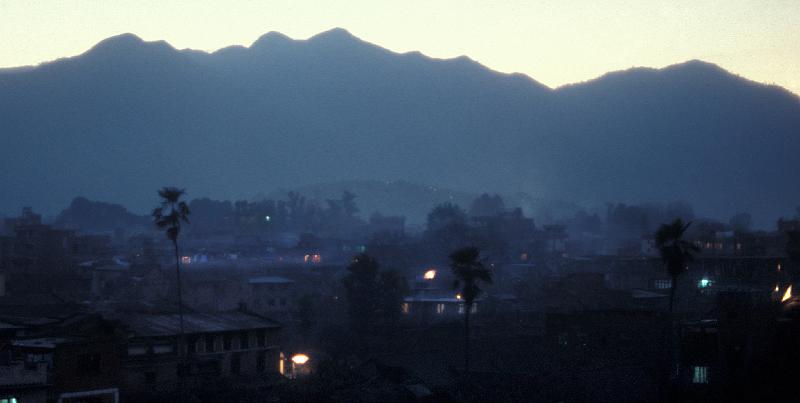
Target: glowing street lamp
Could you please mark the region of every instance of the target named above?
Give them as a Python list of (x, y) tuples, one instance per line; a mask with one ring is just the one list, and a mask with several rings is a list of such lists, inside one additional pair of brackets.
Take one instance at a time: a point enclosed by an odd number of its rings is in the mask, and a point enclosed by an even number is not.
[[(298, 367), (301, 371), (304, 369), (305, 365), (310, 359), (307, 355), (303, 354), (296, 354), (291, 357), (292, 366), (291, 364), (291, 379), (297, 379)], [(305, 373), (309, 372), (306, 369)]]
[(792, 297), (792, 285), (789, 285), (784, 294), (781, 300), (782, 303), (787, 301), (791, 299)]
[(309, 361), (309, 357), (307, 355), (303, 354), (297, 354), (291, 357), (291, 359), (293, 363), (298, 365), (302, 365)]
[(424, 279), (427, 280), (431, 280), (435, 279), (436, 275), (436, 270), (431, 269), (431, 270), (426, 271), (423, 276)]

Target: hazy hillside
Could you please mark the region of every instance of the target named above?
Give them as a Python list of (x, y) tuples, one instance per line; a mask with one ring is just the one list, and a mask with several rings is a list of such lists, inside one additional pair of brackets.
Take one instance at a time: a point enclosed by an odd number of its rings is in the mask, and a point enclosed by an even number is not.
[(118, 202), (142, 213), (156, 201), (155, 188), (168, 183), (188, 187), (191, 197), (248, 198), (277, 189), (348, 180), (408, 181), (470, 192), (496, 191), (588, 203), (613, 201), (692, 200), (698, 212), (724, 216), (747, 209), (763, 222), (792, 210), (800, 201), (800, 189), (796, 185), (796, 156), (800, 150), (800, 100), (781, 88), (760, 85), (735, 76), (714, 65), (693, 61), (659, 70), (639, 69), (611, 73), (592, 81), (552, 90), (525, 76), (498, 74), (464, 57), (450, 60), (432, 59), (418, 53), (397, 54), (362, 41), (339, 28), (300, 42), (274, 32), (263, 36), (250, 47), (230, 47), (211, 54), (176, 50), (164, 42), (144, 42), (130, 34), (107, 39), (82, 55), (29, 69), (0, 70), (0, 189), (0, 211), (12, 212), (23, 204), (55, 212), (77, 195)]

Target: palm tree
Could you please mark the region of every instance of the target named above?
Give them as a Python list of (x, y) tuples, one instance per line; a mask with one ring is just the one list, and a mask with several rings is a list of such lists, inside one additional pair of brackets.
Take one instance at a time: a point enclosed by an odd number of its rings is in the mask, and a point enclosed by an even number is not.
[(184, 333), (184, 327), (182, 293), (180, 262), (178, 246), (178, 237), (180, 233), (182, 223), (189, 223), (188, 218), (190, 213), (188, 205), (180, 199), (185, 194), (185, 190), (174, 187), (165, 187), (158, 191), (162, 203), (151, 212), (157, 227), (165, 231), (168, 239), (172, 241), (174, 247), (177, 288), (178, 309), (180, 328), (180, 338), (183, 339)]
[(684, 239), (685, 232), (691, 224), (691, 222), (684, 224), (682, 220), (679, 218), (671, 223), (661, 225), (655, 235), (655, 245), (658, 249), (669, 274), (671, 278), (670, 299), (669, 301), (670, 313), (673, 313), (674, 301), (678, 277), (686, 270), (686, 265), (694, 259), (694, 254), (699, 253), (699, 248), (694, 244)]
[(455, 278), (454, 288), (458, 289), (460, 286), (460, 296), (463, 301), (464, 313), (464, 336), (465, 340), (464, 345), (465, 349), (464, 351), (465, 371), (469, 372), (470, 355), (469, 342), (470, 318), (472, 307), (476, 299), (483, 291), (478, 284), (481, 282), (488, 284), (492, 284), (492, 274), (491, 270), (485, 267), (480, 257), (480, 250), (476, 247), (465, 247), (452, 252), (449, 256), (451, 263), (451, 268)]

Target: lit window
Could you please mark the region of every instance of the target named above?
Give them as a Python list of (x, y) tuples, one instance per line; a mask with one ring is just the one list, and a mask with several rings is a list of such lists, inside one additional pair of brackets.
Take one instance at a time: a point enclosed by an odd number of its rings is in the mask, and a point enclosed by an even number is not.
[(698, 287), (701, 288), (706, 288), (710, 286), (711, 286), (712, 282), (709, 280), (705, 278), (702, 278), (698, 283)]
[(181, 263), (184, 264), (189, 264), (193, 261), (192, 260), (190, 256), (185, 256), (181, 257)]
[(405, 314), (409, 314), (410, 310), (410, 304), (408, 303), (404, 303), (401, 305), (402, 313)]
[(667, 289), (671, 288), (671, 280), (669, 279), (658, 279), (660, 280), (655, 280), (654, 285), (656, 289)]
[(439, 314), (443, 314), (445, 310), (445, 306), (443, 303), (440, 303), (436, 304), (436, 313)]
[(709, 384), (709, 367), (705, 366), (693, 366), (693, 377), (692, 382), (695, 384)]
[(315, 263), (320, 263), (321, 261), (321, 255), (318, 254), (314, 254), (312, 257), (312, 262)]

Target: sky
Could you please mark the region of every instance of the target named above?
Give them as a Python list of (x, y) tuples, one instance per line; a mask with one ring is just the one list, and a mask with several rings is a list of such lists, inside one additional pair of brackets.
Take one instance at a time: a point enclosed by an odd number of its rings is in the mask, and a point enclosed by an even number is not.
[(0, 67), (31, 65), (81, 53), (106, 37), (130, 31), (146, 40), (165, 40), (175, 47), (211, 51), (230, 45), (249, 45), (267, 31), (278, 31), (298, 40), (335, 27), (344, 28), (362, 39), (397, 52), (418, 50), (431, 57), (446, 58), (465, 55), (497, 71), (523, 73), (550, 87), (588, 80), (607, 72), (639, 66), (661, 67), (696, 58), (714, 63), (734, 73), (759, 82), (780, 85), (800, 95), (800, 0), (688, 0), (651, 1), (593, 0), (528, 1), (414, 0), (294, 0), (278, 1), (146, 0), (126, 1), (104, 0), (0, 0)]

